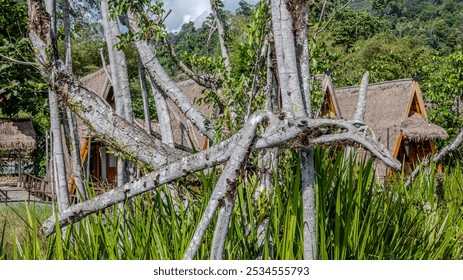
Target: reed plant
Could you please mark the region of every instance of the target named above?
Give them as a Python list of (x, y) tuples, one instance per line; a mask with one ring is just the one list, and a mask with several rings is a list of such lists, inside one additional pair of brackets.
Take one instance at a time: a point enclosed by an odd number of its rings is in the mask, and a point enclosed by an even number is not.
[[(374, 163), (370, 160), (360, 160), (352, 155), (345, 159), (342, 153), (319, 148), (315, 150), (316, 173), (316, 198), (318, 251), (320, 259), (457, 259), (463, 258), (463, 222), (461, 218), (463, 209), (463, 175), (460, 167), (449, 169), (441, 176), (431, 171), (423, 170), (411, 186), (404, 188), (403, 174), (393, 176), (386, 185), (375, 178)], [(163, 186), (155, 192), (149, 193), (88, 217), (64, 230), (57, 228), (57, 233), (48, 238), (40, 234), (39, 228), (44, 216), (37, 213), (37, 208), (31, 207), (8, 218), (26, 224), (24, 235), (5, 235), (6, 221), (0, 227), (0, 257), (8, 259), (75, 259), (96, 260), (181, 259), (201, 218), (220, 172), (217, 168), (207, 171), (194, 174), (172, 186)], [(274, 173), (273, 193), (265, 193), (256, 201), (253, 196), (260, 178), (251, 170), (242, 178), (237, 191), (236, 206), (231, 219), (224, 252), (224, 259), (303, 259), (302, 205), (299, 158), (297, 153), (285, 152), (281, 159), (283, 168)], [(196, 259), (209, 259), (215, 220), (204, 237)], [(172, 192), (169, 188), (173, 187), (183, 191)]]

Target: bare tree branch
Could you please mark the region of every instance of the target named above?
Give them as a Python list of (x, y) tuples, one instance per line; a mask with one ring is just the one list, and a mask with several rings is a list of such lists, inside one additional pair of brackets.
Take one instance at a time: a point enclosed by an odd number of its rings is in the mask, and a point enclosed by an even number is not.
[[(240, 149), (237, 145), (242, 138), (249, 135), (244, 133), (252, 127), (248, 123), (243, 129), (228, 139), (208, 149), (196, 154), (182, 157), (147, 175), (139, 180), (117, 188), (85, 202), (77, 204), (58, 214), (57, 220), (62, 227), (82, 219), (88, 215), (102, 210), (110, 206), (140, 194), (194, 172), (222, 164)], [(300, 118), (282, 119), (268, 112), (257, 112), (249, 119), (257, 121), (264, 119), (268, 120), (269, 125), (264, 133), (256, 139), (250, 148), (266, 148), (280, 146), (286, 143), (294, 148), (315, 144), (327, 144), (335, 142), (355, 142), (362, 145), (374, 155), (378, 157), (391, 167), (395, 169), (400, 169), (400, 163), (390, 155), (387, 149), (374, 140), (365, 136), (352, 122), (337, 120)], [(51, 217), (42, 227), (48, 235), (55, 231), (55, 217)], [(325, 135), (333, 132), (329, 129), (343, 129), (348, 131), (340, 134)], [(147, 184), (155, 181), (155, 184)]]
[(103, 49), (101, 48), (99, 49), (100, 53), (100, 56), (102, 63), (103, 68), (108, 79), (111, 84), (112, 86), (113, 84), (113, 82), (110, 74), (107, 68), (106, 63), (104, 56)]
[[(439, 163), (444, 159), (450, 154), (462, 145), (463, 141), (463, 129), (456, 138), (449, 144), (440, 150), (431, 160), (435, 163)], [(428, 160), (423, 160), (420, 165), (415, 168), (408, 178), (405, 184), (405, 187), (407, 187), (415, 180), (419, 173), (419, 172), (423, 167), (428, 165), (430, 161)]]
[(224, 59), (225, 68), (229, 71), (231, 70), (230, 59), (228, 48), (225, 42), (225, 35), (223, 23), (221, 19), (217, 5), (216, 0), (210, 0), (210, 3), (212, 11), (215, 21), (215, 25), (217, 28), (218, 33), (219, 37), (219, 42), (222, 56)]
[(197, 84), (210, 89), (215, 90), (216, 90), (213, 84), (215, 81), (216, 83), (215, 79), (211, 82), (205, 79), (200, 75), (199, 75), (189, 68), (177, 55), (173, 47), (167, 39), (164, 39), (164, 43), (166, 47), (169, 51), (171, 57), (180, 69), (189, 77), (197, 83)]
[(331, 17), (328, 20), (323, 27), (319, 28), (318, 29), (314, 34), (313, 36), (313, 40), (316, 40), (316, 38), (322, 31), (328, 27), (332, 20), (336, 17), (337, 13), (341, 12), (344, 9), (352, 2), (353, 2), (353, 0), (349, 0), (348, 2), (343, 5), (340, 9), (336, 10), (335, 11)]
[(1, 57), (14, 63), (21, 65), (37, 67), (38, 65), (38, 64), (33, 62), (29, 62), (17, 60), (15, 59), (2, 54), (0, 54), (0, 58)]
[(366, 110), (366, 99), (367, 91), (369, 80), (369, 73), (370, 72), (366, 71), (362, 78), (360, 87), (359, 92), (358, 103), (355, 109), (355, 113), (353, 118), (353, 122), (364, 123), (364, 118)]

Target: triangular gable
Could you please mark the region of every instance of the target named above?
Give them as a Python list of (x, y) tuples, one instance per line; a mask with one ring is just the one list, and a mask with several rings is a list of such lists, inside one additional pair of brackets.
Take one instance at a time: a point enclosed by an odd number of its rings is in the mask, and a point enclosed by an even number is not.
[(427, 120), (428, 120), (426, 109), (425, 107), (421, 89), (420, 88), (417, 81), (413, 81), (413, 85), (410, 94), (406, 112), (405, 113), (403, 117), (404, 120), (412, 116), (416, 113), (420, 114), (421, 115)]
[(321, 113), (322, 116), (325, 116), (329, 114), (331, 118), (342, 119), (342, 113), (336, 98), (335, 88), (332, 82), (331, 76), (324, 74), (326, 75), (316, 75), (314, 80), (321, 80), (321, 89), (324, 93), (324, 103)]

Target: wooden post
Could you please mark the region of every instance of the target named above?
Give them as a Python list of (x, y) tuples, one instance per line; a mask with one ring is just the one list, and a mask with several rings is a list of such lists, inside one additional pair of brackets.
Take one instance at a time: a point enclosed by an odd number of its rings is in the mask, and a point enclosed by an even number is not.
[(105, 182), (107, 177), (106, 171), (107, 169), (107, 164), (106, 159), (107, 161), (106, 147), (101, 147), (100, 150), (100, 164), (101, 168), (100, 173), (100, 180), (103, 182)]
[(44, 174), (48, 174), (49, 170), (49, 140), (49, 136), (48, 131), (49, 130), (45, 131), (45, 155), (46, 169), (46, 173)]
[(22, 172), (22, 165), (21, 150), (18, 150), (18, 179), (21, 176)]
[(91, 137), (88, 138), (88, 142), (87, 159), (87, 165), (86, 168), (87, 166), (86, 174), (87, 172), (86, 176), (87, 182), (90, 182), (90, 163), (91, 157), (90, 159), (91, 153)]
[[(389, 142), (390, 134), (390, 129), (388, 126), (387, 131), (387, 149), (389, 152), (389, 146), (390, 146)], [(386, 186), (388, 174), (389, 172), (389, 168), (386, 164), (386, 172), (384, 180), (385, 186)]]

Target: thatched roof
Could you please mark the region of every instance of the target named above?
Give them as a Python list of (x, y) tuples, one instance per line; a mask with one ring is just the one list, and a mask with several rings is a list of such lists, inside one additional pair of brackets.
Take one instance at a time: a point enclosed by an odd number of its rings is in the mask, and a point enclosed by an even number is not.
[[(417, 82), (411, 79), (405, 79), (373, 84), (370, 84), (367, 89), (365, 122), (374, 133), (379, 142), (389, 149), (392, 155), (397, 148), (400, 138), (400, 132), (404, 137), (414, 141), (444, 139), (449, 136), (444, 129), (427, 121), (426, 109)], [(341, 112), (340, 113), (343, 119), (352, 119), (357, 105), (359, 86), (335, 89), (334, 95)], [(378, 176), (385, 176), (385, 168), (381, 162), (377, 168)], [(411, 108), (414, 103), (418, 104), (421, 114), (414, 112)]]
[[(175, 143), (192, 149), (191, 142), (192, 141), (196, 149), (201, 148), (204, 141), (206, 139), (187, 119), (181, 111), (172, 101), (168, 100), (168, 106), (170, 110), (170, 115)], [(113, 98), (111, 91), (111, 84), (104, 69), (103, 68), (95, 72), (87, 75), (80, 79), (80, 80), (85, 86), (98, 94), (102, 97), (112, 106), (115, 100), (108, 100)], [(204, 88), (198, 85), (192, 80), (185, 80), (187, 81), (178, 82), (177, 85), (185, 94), (189, 98), (191, 102), (195, 102), (196, 99), (201, 97)], [(200, 105), (199, 108), (202, 113), (206, 115), (210, 113), (213, 109), (208, 105)], [(81, 136), (85, 134), (86, 129), (82, 121), (79, 121), (79, 133)], [(152, 126), (153, 131), (159, 133), (159, 125), (153, 121)]]
[[(105, 99), (108, 97), (108, 93), (109, 93), (111, 86), (110, 82), (104, 69), (103, 68), (93, 73), (87, 75), (81, 78), (80, 81), (88, 88), (94, 91), (98, 94)], [(110, 71), (109, 68), (108, 71)]]
[(31, 150), (35, 149), (36, 145), (35, 137), (36, 135), (31, 120), (18, 120), (0, 119), (0, 150)]
[[(387, 141), (387, 131), (389, 127), (389, 134), (390, 148), (394, 148), (400, 131), (411, 133), (410, 125), (419, 122), (416, 116), (407, 122), (410, 104), (412, 100), (415, 80), (414, 82), (411, 78), (368, 85), (367, 92), (365, 122), (375, 133), (379, 141), (385, 145)], [(359, 86), (354, 87), (340, 88), (335, 90), (336, 99), (338, 103), (344, 119), (350, 119), (353, 117), (358, 100), (358, 94)], [(417, 134), (415, 129), (414, 140), (425, 139), (444, 139), (448, 136), (443, 129), (434, 125), (422, 125), (419, 133)], [(428, 123), (423, 116), (421, 122), (422, 124)]]
[[(393, 149), (396, 140), (400, 131), (398, 128), (403, 120), (403, 117), (406, 111), (413, 84), (413, 80), (408, 79), (369, 85), (367, 90), (366, 105), (365, 122), (374, 132), (379, 141), (386, 145), (387, 139), (387, 130), (389, 127), (389, 136), (390, 146)], [(358, 100), (358, 96), (359, 86), (335, 89), (336, 99), (342, 112), (343, 119), (352, 119), (355, 111)]]
[(444, 139), (448, 137), (446, 130), (438, 126), (428, 122), (422, 115), (416, 113), (411, 116), (401, 123), (400, 127), (403, 133), (404, 137), (412, 140), (413, 141), (418, 141), (422, 139), (429, 139), (433, 140), (438, 139)]
[[(193, 148), (191, 144), (193, 144), (196, 149), (200, 149), (206, 139), (197, 129), (185, 116), (179, 108), (169, 99), (167, 101), (169, 109), (174, 139), (175, 143), (189, 148)], [(185, 80), (176, 84), (184, 93), (191, 102), (195, 104), (197, 99), (202, 97), (202, 93), (204, 88), (195, 83), (193, 80)], [(202, 114), (207, 115), (211, 113), (212, 109), (211, 105), (201, 104), (198, 107)], [(159, 129), (155, 129), (155, 131), (159, 131)]]

